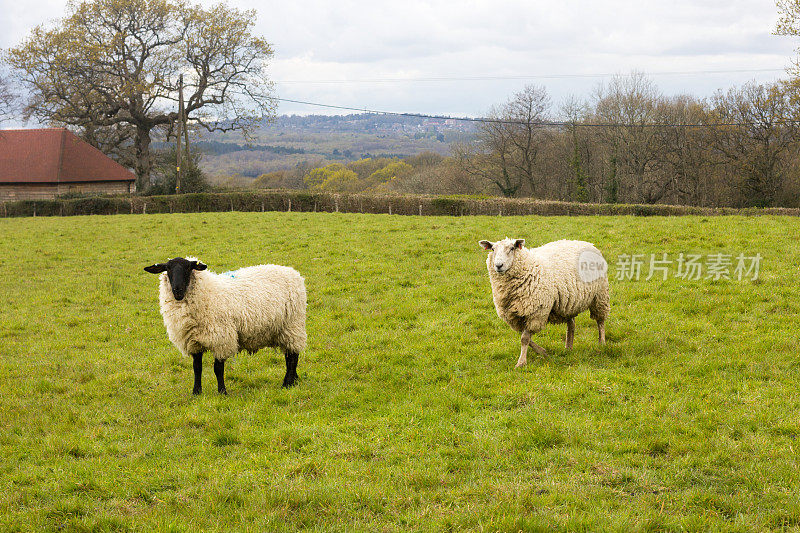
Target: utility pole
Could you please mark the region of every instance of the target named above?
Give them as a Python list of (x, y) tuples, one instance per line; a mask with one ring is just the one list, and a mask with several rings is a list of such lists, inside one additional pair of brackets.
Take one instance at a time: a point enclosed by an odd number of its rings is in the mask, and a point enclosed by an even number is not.
[(184, 145), (185, 159), (188, 163), (190, 160), (189, 144), (188, 127), (188, 118), (186, 114), (185, 106), (183, 98), (183, 93), (181, 90), (180, 99), (180, 103), (181, 113), (183, 117), (183, 126), (184, 138), (185, 142)]
[(176, 167), (177, 173), (175, 194), (180, 193), (180, 188), (183, 174), (182, 165), (181, 140), (182, 134), (185, 134), (187, 157), (188, 159), (188, 133), (185, 126), (185, 115), (183, 93), (183, 77), (182, 73), (179, 77), (179, 84), (178, 88), (179, 92), (179, 104), (176, 141), (177, 139), (176, 156), (177, 162)]

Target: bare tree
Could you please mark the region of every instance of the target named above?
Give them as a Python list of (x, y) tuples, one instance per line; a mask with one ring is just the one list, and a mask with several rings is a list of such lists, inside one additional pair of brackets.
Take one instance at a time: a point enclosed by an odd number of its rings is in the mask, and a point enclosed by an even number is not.
[(489, 113), (488, 120), (479, 126), (478, 141), (474, 146), (461, 147), (458, 152), (466, 170), (475, 175), (479, 175), (496, 185), (504, 196), (515, 196), (523, 186), (527, 186), (531, 195), (535, 195), (540, 192), (540, 176), (537, 166), (537, 158), (548, 133), (543, 125), (547, 120), (551, 100), (543, 87), (527, 86), (499, 108), (495, 108)]
[(9, 60), (19, 79), (32, 94), (26, 109), (26, 114), (51, 123), (70, 125), (83, 130), (89, 138), (100, 144), (123, 146), (131, 138), (138, 190), (148, 186), (152, 163), (150, 148), (152, 130), (162, 128), (169, 134), (177, 118), (177, 82), (180, 74), (185, 74), (188, 93), (186, 112), (191, 122), (210, 131), (241, 129), (247, 131), (265, 116), (273, 114), (275, 102), (265, 68), (273, 50), (266, 41), (251, 34), (256, 14), (252, 11), (241, 11), (223, 4), (206, 9), (176, 0), (87, 0), (69, 4), (67, 17), (56, 23), (53, 28), (37, 27), (23, 43), (9, 52)]
[(512, 151), (511, 134), (507, 124), (502, 122), (502, 115), (494, 109), (489, 115), (489, 121), (480, 124), (477, 143), (455, 145), (454, 149), (461, 168), (466, 172), (494, 184), (504, 197), (514, 197), (523, 185), (522, 178), (511, 169)]
[[(776, 4), (780, 15), (774, 32), (777, 35), (800, 37), (800, 0), (776, 0)], [(788, 70), (795, 78), (800, 77), (800, 59), (796, 58), (793, 61), (793, 67)], [(794, 51), (800, 52), (800, 47)]]
[(590, 170), (594, 152), (591, 148), (591, 133), (582, 124), (589, 115), (589, 105), (571, 97), (562, 105), (561, 112), (567, 120), (561, 134), (562, 156), (560, 160), (567, 163), (568, 168), (562, 171), (571, 177), (567, 180), (563, 180), (565, 187), (564, 198), (585, 202), (590, 200), (593, 195)]
[(657, 157), (658, 143), (657, 130), (653, 127), (658, 121), (657, 106), (661, 95), (653, 83), (642, 74), (636, 72), (628, 76), (615, 76), (607, 87), (601, 86), (596, 93), (595, 120), (612, 126), (601, 129), (599, 133), (608, 149), (615, 172), (624, 188), (630, 190), (628, 200), (650, 203), (658, 202), (668, 190), (669, 184), (653, 171), (658, 162)]
[(509, 156), (508, 161), (510, 172), (529, 185), (531, 195), (536, 196), (539, 192), (540, 175), (537, 169), (537, 160), (540, 151), (547, 138), (548, 131), (543, 124), (548, 121), (551, 101), (545, 89), (541, 87), (528, 85), (520, 92), (514, 95), (502, 108), (502, 118), (507, 121), (506, 130), (511, 150)]
[(710, 120), (715, 127), (710, 129), (712, 144), (726, 162), (734, 168), (742, 178), (735, 184), (739, 191), (742, 204), (752, 206), (772, 206), (783, 186), (788, 171), (793, 167), (791, 160), (797, 157), (798, 139), (798, 123), (791, 119), (796, 116), (795, 104), (789, 87), (781, 84), (762, 85), (749, 83), (739, 88), (732, 88), (726, 93), (718, 92), (713, 99)]
[(710, 136), (706, 125), (708, 113), (706, 103), (690, 96), (677, 96), (669, 98), (664, 97), (659, 100), (657, 111), (658, 120), (664, 125), (656, 129), (658, 150), (657, 157), (663, 182), (668, 185), (671, 192), (671, 201), (682, 204), (703, 205), (707, 202), (708, 196), (709, 178), (712, 168), (721, 162), (708, 147), (710, 143)]
[(1, 123), (11, 118), (15, 114), (16, 96), (11, 88), (10, 82), (0, 74), (0, 123)]

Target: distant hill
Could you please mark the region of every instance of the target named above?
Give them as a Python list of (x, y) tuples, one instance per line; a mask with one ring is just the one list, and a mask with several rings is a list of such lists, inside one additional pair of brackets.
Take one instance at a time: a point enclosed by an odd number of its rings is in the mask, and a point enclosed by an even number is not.
[(475, 133), (475, 123), (450, 119), (435, 119), (407, 116), (364, 113), (345, 115), (309, 115), (305, 116), (291, 115), (282, 115), (277, 117), (271, 122), (263, 124), (262, 131), (267, 133), (279, 130), (298, 130), (313, 133), (344, 132), (367, 133), (401, 133), (410, 134), (435, 132), (448, 133)]
[(282, 115), (262, 124), (255, 132), (252, 139), (245, 139), (240, 132), (220, 134), (204, 134), (193, 144), (205, 153), (201, 165), (205, 172), (213, 178), (239, 176), (251, 178), (276, 170), (289, 169), (304, 163), (315, 165), (336, 161), (347, 162), (367, 157), (407, 157), (428, 151), (448, 156), (453, 142), (469, 141), (475, 137), (475, 123), (446, 119), (431, 119), (366, 113), (346, 115)]

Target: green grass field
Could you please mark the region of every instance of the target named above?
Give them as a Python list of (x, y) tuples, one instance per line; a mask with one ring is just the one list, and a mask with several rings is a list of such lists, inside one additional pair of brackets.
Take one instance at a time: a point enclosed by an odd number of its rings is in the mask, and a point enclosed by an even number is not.
[[(800, 313), (799, 218), (466, 217), (462, 218), (294, 213), (212, 213), (176, 215), (0, 219), (0, 530), (137, 531), (327, 530), (340, 531), (474, 530), (485, 531), (617, 530), (724, 531), (800, 530)], [(228, 397), (216, 395), (210, 357), (205, 360), (204, 394), (192, 397), (192, 365), (169, 343), (158, 311), (156, 278), (141, 268), (171, 256), (196, 254), (216, 272), (267, 261), (296, 267), (305, 277), (309, 293), (308, 321), (309, 349), (300, 357), (298, 387), (282, 391), (283, 355), (275, 350), (240, 355), (226, 366)], [(607, 327), (608, 345), (600, 349), (588, 313), (579, 317), (574, 351), (563, 350), (564, 326), (550, 326), (534, 339), (551, 353), (547, 360), (529, 352), (529, 366), (515, 371), (519, 338), (495, 314), (480, 240), (524, 236), (531, 246), (564, 237), (593, 241), (612, 263), (612, 311)], [(613, 280), (614, 262), (620, 254), (720, 253), (762, 255), (759, 280)]]

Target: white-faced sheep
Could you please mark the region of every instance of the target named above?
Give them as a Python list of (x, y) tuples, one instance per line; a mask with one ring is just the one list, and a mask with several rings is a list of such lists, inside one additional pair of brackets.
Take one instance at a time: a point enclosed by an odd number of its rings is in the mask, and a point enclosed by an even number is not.
[(521, 335), (521, 351), (516, 367), (527, 365), (527, 350), (529, 346), (542, 356), (546, 356), (546, 351), (531, 340), (531, 335), (543, 330), (547, 323), (567, 323), (566, 349), (570, 349), (573, 343), (575, 327), (575, 317), (588, 309), (592, 319), (597, 321), (600, 344), (605, 343), (605, 331), (604, 324), (610, 310), (609, 285), (607, 275), (607, 265), (601, 253), (590, 242), (562, 240), (531, 249), (524, 248), (524, 239), (506, 239), (495, 243), (485, 240), (478, 242), (484, 249), (489, 250), (487, 264), (497, 315)]
[(303, 277), (293, 268), (274, 265), (253, 266), (222, 274), (216, 274), (208, 270), (206, 265), (194, 258), (178, 258), (144, 268), (148, 272), (160, 275), (160, 309), (170, 340), (184, 355), (193, 357), (194, 377), (194, 394), (201, 394), (202, 355), (206, 351), (211, 351), (215, 358), (214, 367), (219, 393), (227, 394), (224, 382), (224, 361), (243, 350), (253, 353), (264, 347), (279, 347), (285, 351), (286, 371), (282, 386), (289, 387), (296, 382), (299, 353), (306, 347), (306, 292)]

